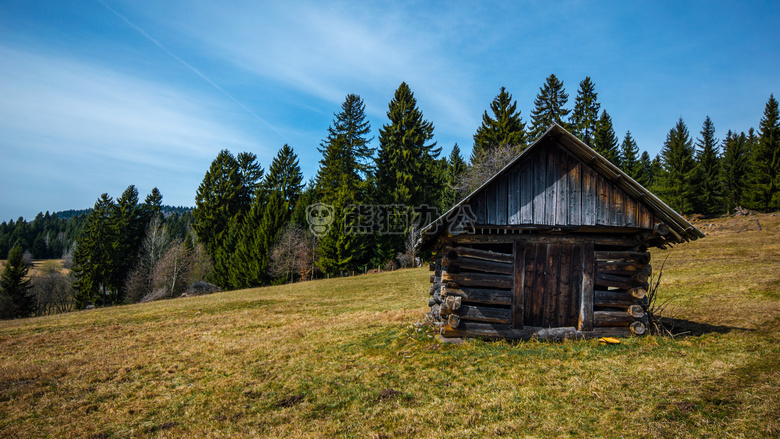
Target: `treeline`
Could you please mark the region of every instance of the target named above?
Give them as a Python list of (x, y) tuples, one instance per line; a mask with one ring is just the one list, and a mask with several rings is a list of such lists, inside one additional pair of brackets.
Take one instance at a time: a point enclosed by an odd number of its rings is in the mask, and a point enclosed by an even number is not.
[[(420, 229), (503, 167), (555, 122), (566, 128), (682, 213), (720, 214), (741, 206), (762, 211), (780, 208), (780, 126), (777, 101), (770, 95), (758, 131), (728, 132), (722, 142), (716, 138), (714, 123), (706, 116), (699, 136), (693, 140), (682, 118), (672, 127), (659, 154), (652, 158), (647, 151), (641, 152), (628, 129), (620, 141), (608, 112), (600, 106), (594, 82), (587, 76), (580, 84), (572, 108), (562, 82), (550, 74), (537, 94), (527, 127), (511, 95), (503, 86), (484, 113), (473, 137), (473, 152), (466, 161), (456, 143), (448, 157), (443, 157), (434, 139), (434, 125), (425, 119), (408, 84), (401, 83), (388, 105), (387, 115), (375, 143), (362, 99), (354, 94), (347, 95), (318, 148), (321, 155), (317, 173), (305, 186), (295, 151), (284, 144), (265, 171), (254, 153), (221, 151), (213, 161), (197, 191), (195, 209), (168, 222), (160, 210), (161, 195), (156, 190), (141, 204), (133, 185), (115, 202), (105, 193), (83, 221), (73, 254), (75, 306), (106, 305), (179, 294), (196, 280), (206, 279), (223, 288), (234, 289), (366, 271), (373, 268), (389, 269), (416, 264), (415, 244)], [(19, 232), (7, 241), (13, 248), (19, 240)]]

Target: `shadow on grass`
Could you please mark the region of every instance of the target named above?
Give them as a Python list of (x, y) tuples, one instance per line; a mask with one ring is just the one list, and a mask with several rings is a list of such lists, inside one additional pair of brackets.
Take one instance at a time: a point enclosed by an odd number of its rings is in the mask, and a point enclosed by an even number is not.
[(754, 331), (753, 329), (721, 325), (714, 325), (681, 319), (671, 318), (662, 318), (661, 323), (663, 327), (676, 337), (693, 336), (699, 336), (712, 333), (726, 334), (732, 331)]

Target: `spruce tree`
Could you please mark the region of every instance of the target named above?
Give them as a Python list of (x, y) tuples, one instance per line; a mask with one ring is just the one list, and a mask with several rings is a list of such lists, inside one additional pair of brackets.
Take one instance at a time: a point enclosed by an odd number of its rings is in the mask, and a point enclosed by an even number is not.
[(212, 259), (214, 266), (212, 273), (212, 279), (215, 283), (224, 288), (230, 286), (230, 274), (229, 269), (234, 251), (236, 230), (231, 228), (241, 227), (248, 187), (252, 186), (253, 182), (242, 178), (241, 168), (238, 162), (228, 150), (222, 150), (212, 163), (196, 193), (196, 206), (193, 212), (193, 227), (200, 241)]
[(161, 193), (157, 187), (154, 187), (150, 193), (147, 196), (144, 203), (145, 208), (150, 218), (155, 217), (161, 215), (162, 203), (163, 198)]
[[(356, 187), (360, 185), (352, 184), (362, 181), (371, 173), (373, 152), (369, 145), (372, 139), (367, 137), (370, 132), (370, 125), (365, 116), (365, 105), (360, 97), (354, 94), (348, 94), (339, 113), (335, 114), (335, 118), (328, 128), (328, 137), (321, 142), (319, 150), (323, 155), (316, 179), (316, 186), (321, 202), (330, 203), (335, 196), (341, 182), (345, 179)], [(355, 194), (358, 199), (363, 198)]]
[(303, 187), (302, 181), (303, 177), (299, 164), (298, 157), (290, 146), (285, 144), (277, 153), (270, 166), (264, 183), (265, 189), (270, 193), (275, 191), (280, 193), (289, 210), (294, 207)]
[(737, 135), (729, 130), (723, 143), (723, 156), (721, 160), (721, 178), (726, 211), (731, 212), (734, 208), (744, 205), (744, 197), (748, 182), (749, 168), (748, 142), (747, 137), (744, 132)]
[(620, 155), (620, 159), (621, 169), (631, 177), (636, 180), (639, 172), (641, 172), (640, 168), (636, 165), (639, 163), (637, 156), (639, 152), (636, 142), (631, 135), (630, 131), (627, 131), (621, 146)]
[(149, 211), (145, 206), (138, 203), (138, 191), (134, 185), (130, 185), (122, 194), (113, 207), (111, 225), (114, 229), (112, 235), (115, 239), (112, 244), (113, 262), (110, 267), (110, 277), (111, 293), (107, 298), (110, 305), (124, 302), (124, 288), (125, 282), (131, 270), (135, 267), (142, 242), (145, 236), (146, 228), (150, 219)]
[(501, 87), (500, 92), (489, 105), (493, 118), (485, 111), (482, 118), (482, 123), (473, 136), (474, 141), (473, 154), (477, 154), (481, 151), (508, 144), (525, 148), (526, 144), (525, 124), (522, 120), (520, 112), (517, 108), (517, 102), (512, 100), (512, 95), (507, 92), (505, 87)]
[(115, 263), (116, 253), (113, 246), (117, 241), (115, 234), (117, 230), (113, 224), (113, 213), (115, 206), (112, 198), (105, 192), (98, 200), (88, 215), (85, 226), (77, 241), (77, 246), (73, 256), (74, 265), (72, 271), (74, 275), (75, 305), (76, 309), (82, 309), (88, 305), (105, 305), (110, 304), (111, 282), (112, 278), (111, 267)]
[(458, 188), (458, 180), (465, 170), (467, 165), (461, 155), (459, 145), (455, 143), (447, 161), (446, 185), (445, 186), (442, 199), (442, 213), (447, 210), (457, 202)]
[(635, 164), (633, 172), (634, 178), (636, 181), (644, 187), (649, 189), (653, 183), (652, 172), (652, 163), (648, 152), (644, 150), (639, 159)]
[(708, 115), (702, 125), (701, 137), (696, 140), (696, 166), (692, 181), (692, 189), (694, 196), (694, 208), (696, 212), (704, 214), (712, 214), (723, 211), (721, 185), (718, 141), (715, 137), (715, 126)]
[(254, 197), (259, 189), (264, 176), (264, 170), (257, 160), (257, 156), (253, 153), (247, 152), (242, 152), (237, 155), (235, 159), (237, 163), (239, 179), (241, 188), (239, 192), (239, 209), (243, 212), (247, 212), (254, 199)]
[(31, 286), (28, 277), (28, 269), (23, 260), (23, 249), (17, 246), (11, 249), (0, 279), (0, 318), (4, 319), (21, 318), (31, 316), (35, 310), (35, 299), (30, 293)]
[[(434, 125), (424, 119), (411, 90), (406, 83), (401, 83), (389, 105), (387, 115), (390, 121), (379, 130), (379, 149), (376, 161), (376, 177), (375, 198), (378, 203), (388, 205), (402, 205), (409, 209), (423, 205), (435, 205), (441, 191), (436, 160), (440, 152), (440, 148), (435, 148), (436, 142), (428, 143), (433, 137)], [(377, 244), (379, 254), (382, 259), (392, 258), (403, 249), (404, 236), (383, 234)]]
[(325, 235), (319, 240), (319, 256), (317, 264), (326, 274), (337, 275), (341, 273), (356, 270), (363, 261), (363, 256), (366, 250), (367, 236), (357, 230), (359, 218), (355, 209), (354, 190), (349, 187), (350, 185), (347, 181), (343, 181), (332, 201), (333, 215), (334, 219)]
[(657, 182), (659, 195), (668, 203), (670, 207), (682, 213), (688, 214), (693, 212), (693, 188), (691, 182), (695, 168), (694, 149), (687, 127), (681, 117), (676, 125), (669, 132), (660, 153), (660, 159), (663, 170)]
[(616, 166), (621, 167), (620, 155), (618, 147), (618, 139), (613, 128), (611, 116), (603, 109), (601, 115), (598, 121), (593, 140), (593, 149)]
[(780, 208), (780, 112), (778, 108), (778, 102), (772, 94), (767, 103), (759, 127), (758, 137), (753, 150), (751, 172), (752, 176), (749, 195), (753, 208), (765, 211)]
[(542, 135), (551, 125), (554, 122), (565, 128), (569, 127), (565, 122), (570, 110), (564, 108), (568, 100), (568, 94), (565, 93), (563, 82), (558, 79), (553, 73), (546, 80), (536, 97), (534, 102), (535, 108), (531, 111), (532, 125), (527, 141), (532, 142)]
[(584, 80), (580, 82), (580, 87), (577, 94), (574, 107), (571, 115), (570, 126), (573, 134), (579, 138), (588, 145), (592, 147), (593, 137), (599, 116), (600, 105), (597, 101), (598, 94), (595, 91), (595, 86), (591, 80), (591, 78), (586, 76)]

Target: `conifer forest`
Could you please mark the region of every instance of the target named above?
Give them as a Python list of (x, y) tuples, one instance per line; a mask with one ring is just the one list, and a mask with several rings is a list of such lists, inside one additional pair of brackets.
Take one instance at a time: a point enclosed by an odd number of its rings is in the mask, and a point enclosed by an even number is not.
[[(40, 214), (30, 222), (23, 218), (0, 223), (0, 257), (5, 258), (0, 281), (0, 318), (14, 318), (196, 294), (199, 289), (236, 289), (415, 266), (427, 256), (415, 253), (419, 230), (483, 183), (555, 123), (561, 125), (683, 215), (719, 216), (743, 209), (765, 212), (780, 209), (780, 113), (777, 100), (771, 94), (754, 129), (721, 127), (705, 113), (698, 121), (673, 120), (659, 153), (652, 157), (625, 126), (617, 133), (607, 108), (599, 103), (596, 84), (589, 76), (582, 80), (572, 100), (558, 77), (552, 74), (540, 86), (530, 115), (522, 115), (510, 91), (501, 86), (492, 102), (487, 102), (481, 124), (475, 128), (471, 155), (464, 157), (459, 145), (440, 145), (435, 141), (434, 122), (426, 119), (409, 85), (401, 82), (388, 103), (385, 120), (369, 122), (362, 97), (348, 93), (319, 144), (318, 173), (305, 180), (293, 145), (282, 145), (274, 157), (262, 159), (252, 152), (222, 150), (213, 159), (195, 193), (194, 208), (164, 206), (162, 193), (154, 188), (143, 200), (133, 184), (121, 194), (100, 194), (91, 210)], [(44, 263), (31, 274), (33, 260), (61, 260), (62, 267)], [(379, 134), (372, 138), (372, 122)]]

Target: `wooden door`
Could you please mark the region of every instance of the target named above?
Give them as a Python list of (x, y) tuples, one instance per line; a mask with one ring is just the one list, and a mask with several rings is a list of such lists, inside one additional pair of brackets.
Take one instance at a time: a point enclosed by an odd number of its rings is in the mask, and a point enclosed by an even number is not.
[(512, 320), (514, 328), (533, 327), (576, 327), (581, 330), (592, 330), (593, 294), (593, 242), (572, 243), (548, 238), (536, 240), (520, 240), (515, 243), (514, 282), (512, 302)]

